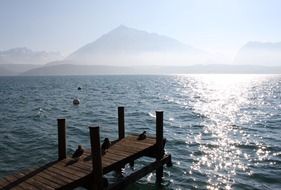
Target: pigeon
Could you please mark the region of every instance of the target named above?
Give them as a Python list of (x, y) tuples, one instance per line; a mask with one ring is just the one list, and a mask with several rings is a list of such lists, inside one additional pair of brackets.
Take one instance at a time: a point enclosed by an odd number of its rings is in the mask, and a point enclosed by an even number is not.
[(105, 154), (105, 152), (108, 148), (109, 150), (110, 144), (110, 142), (108, 138), (105, 138), (103, 143), (102, 144), (101, 148), (102, 150), (102, 154)]
[(74, 153), (73, 152), (72, 158), (79, 158), (82, 154), (83, 156), (84, 150), (81, 145), (78, 145), (78, 147)]
[(142, 131), (144, 132), (140, 134), (137, 139), (139, 140), (143, 140), (146, 139), (146, 131)]

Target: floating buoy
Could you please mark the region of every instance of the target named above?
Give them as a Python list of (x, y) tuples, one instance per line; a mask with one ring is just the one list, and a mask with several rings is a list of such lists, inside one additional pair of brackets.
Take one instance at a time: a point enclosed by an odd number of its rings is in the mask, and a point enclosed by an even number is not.
[(81, 90), (83, 88), (79, 87), (78, 86), (78, 90)]
[(80, 104), (80, 100), (77, 98), (76, 97), (73, 101), (73, 104), (76, 105)]

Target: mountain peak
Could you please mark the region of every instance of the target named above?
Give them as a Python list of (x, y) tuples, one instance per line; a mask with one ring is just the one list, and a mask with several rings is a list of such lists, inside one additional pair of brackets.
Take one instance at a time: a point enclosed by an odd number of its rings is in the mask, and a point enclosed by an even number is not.
[(113, 30), (119, 30), (132, 29), (127, 26), (122, 24), (120, 25)]
[(185, 52), (198, 51), (191, 47), (184, 44), (172, 38), (154, 33), (150, 33), (142, 30), (140, 30), (123, 25), (121, 25), (105, 34), (93, 42), (86, 45), (82, 47), (69, 56), (67, 59), (84, 63), (88, 63), (99, 62), (97, 64), (103, 64), (103, 60), (107, 57), (111, 57), (115, 56), (120, 58), (121, 57), (136, 57), (140, 55), (149, 54), (161, 54)]
[(248, 42), (240, 49), (235, 57), (234, 62), (236, 64), (243, 64), (258, 65), (275, 66), (279, 66), (280, 64), (281, 56), (281, 42), (267, 42), (252, 41)]
[(116, 34), (125, 33), (129, 33), (133, 31), (139, 31), (139, 30), (132, 28), (129, 27), (124, 25), (119, 25), (119, 26), (110, 31), (103, 36), (110, 34)]

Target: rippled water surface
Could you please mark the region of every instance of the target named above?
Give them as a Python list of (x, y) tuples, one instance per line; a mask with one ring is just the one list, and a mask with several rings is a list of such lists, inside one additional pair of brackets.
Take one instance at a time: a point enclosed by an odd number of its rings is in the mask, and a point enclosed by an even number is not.
[[(76, 77), (0, 77), (0, 178), (17, 170), (34, 166), (39, 166), (51, 160), (56, 159), (57, 151), (57, 141), (56, 118), (67, 118), (68, 130), (68, 153), (73, 152), (79, 143), (89, 148), (88, 126), (99, 125), (101, 129), (101, 137), (117, 138), (117, 107), (121, 105), (126, 107), (126, 131), (139, 133), (145, 130), (150, 134), (155, 134), (155, 110), (164, 110), (164, 134), (168, 140), (166, 147), (166, 151), (172, 154), (174, 167), (165, 169), (163, 189), (281, 189), (281, 127), (281, 75), (173, 75), (171, 76), (98, 76)], [(157, 189), (154, 184), (156, 174), (149, 174), (128, 189)], [(73, 97), (77, 97), (82, 101), (79, 106), (72, 105)], [(148, 160), (141, 160), (138, 165), (144, 165)], [(82, 89), (78, 92), (79, 85)]]

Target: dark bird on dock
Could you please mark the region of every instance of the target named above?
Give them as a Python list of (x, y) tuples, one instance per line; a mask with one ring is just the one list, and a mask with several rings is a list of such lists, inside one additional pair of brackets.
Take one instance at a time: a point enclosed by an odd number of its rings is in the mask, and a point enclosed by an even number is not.
[(138, 140), (142, 140), (146, 139), (146, 131), (142, 131), (144, 132), (142, 133), (138, 136)]
[(78, 145), (78, 147), (74, 153), (73, 152), (72, 158), (79, 158), (82, 154), (83, 156), (84, 150), (81, 145)]
[(83, 88), (79, 87), (78, 86), (78, 90), (81, 90)]
[(102, 154), (105, 154), (106, 150), (109, 149), (109, 148), (111, 144), (108, 138), (105, 138), (103, 143), (102, 144), (101, 148), (102, 150)]

